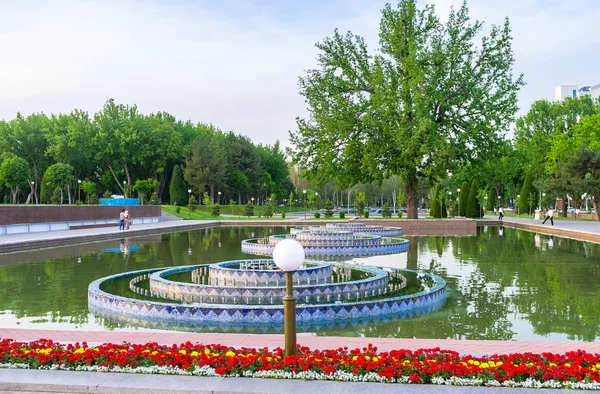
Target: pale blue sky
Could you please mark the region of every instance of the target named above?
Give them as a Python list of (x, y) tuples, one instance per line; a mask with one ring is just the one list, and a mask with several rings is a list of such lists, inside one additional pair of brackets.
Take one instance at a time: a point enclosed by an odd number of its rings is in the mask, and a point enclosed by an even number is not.
[[(249, 136), (257, 142), (272, 143), (278, 138), (287, 144), (287, 131), (295, 128), (295, 117), (305, 114), (303, 99), (298, 95), (297, 80), (304, 70), (315, 66), (314, 43), (331, 34), (335, 27), (363, 35), (372, 48), (376, 45), (380, 10), (386, 1), (345, 0), (297, 1), (274, 0), (236, 1), (197, 1), (187, 0), (165, 1), (20, 1), (0, 0), (0, 118), (11, 119), (19, 110), (24, 114), (41, 111), (48, 113), (67, 112), (77, 107), (92, 113), (100, 108), (105, 100), (113, 96), (118, 102), (136, 103), (143, 112), (168, 111), (179, 118), (212, 123), (225, 130), (232, 130)], [(600, 3), (596, 0), (470, 0), (471, 16), (498, 25), (509, 15), (513, 27), (516, 62), (515, 73), (524, 72), (527, 84), (519, 95), (520, 105), (525, 111), (533, 100), (544, 98), (552, 99), (555, 84), (600, 84), (600, 43), (597, 25), (600, 20)], [(444, 17), (451, 5), (459, 5), (461, 0), (435, 0), (438, 11)]]

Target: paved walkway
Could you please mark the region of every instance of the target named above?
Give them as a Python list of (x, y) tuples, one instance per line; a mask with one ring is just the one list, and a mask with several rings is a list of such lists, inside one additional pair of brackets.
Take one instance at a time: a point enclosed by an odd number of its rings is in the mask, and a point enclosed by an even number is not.
[(392, 394), (403, 393), (410, 394), (423, 393), (440, 394), (479, 393), (483, 391), (495, 394), (517, 393), (521, 394), (560, 393), (568, 390), (494, 388), (425, 385), (366, 383), (354, 383), (323, 381), (311, 381), (276, 379), (204, 377), (126, 374), (27, 370), (0, 370), (0, 393), (11, 393), (2, 390), (20, 390), (32, 392), (115, 393), (141, 394), (168, 393), (229, 394), (272, 394), (326, 393), (333, 394), (361, 394), (365, 393)]
[[(539, 226), (551, 228), (552, 227), (563, 229), (579, 231), (600, 234), (600, 222), (588, 220), (574, 220), (570, 219), (566, 220), (554, 220), (554, 226), (551, 225), (549, 219), (543, 226), (542, 224), (543, 218), (540, 222)], [(534, 225), (536, 224), (534, 219), (529, 217), (505, 217), (503, 222), (510, 222)], [(485, 219), (496, 220), (497, 217), (485, 215)]]
[[(298, 344), (315, 349), (333, 349), (346, 346), (350, 348), (361, 348), (370, 343), (383, 351), (387, 351), (395, 349), (406, 349), (415, 350), (423, 348), (440, 348), (457, 351), (462, 354), (481, 355), (497, 353), (528, 352), (538, 353), (543, 352), (563, 353), (574, 350), (581, 349), (593, 353), (600, 353), (600, 342), (560, 342), (526, 341), (472, 340), (424, 339), (341, 337), (331, 337), (307, 335), (298, 335)], [(160, 344), (177, 344), (189, 341), (194, 343), (217, 344), (235, 347), (273, 348), (284, 347), (284, 336), (272, 334), (191, 333), (156, 331), (132, 332), (118, 331), (114, 332), (105, 331), (54, 330), (7, 328), (0, 328), (0, 338), (9, 338), (20, 341), (30, 341), (43, 338), (50, 339), (63, 343), (86, 342), (91, 345), (106, 343), (120, 343), (124, 342), (137, 343), (156, 342)]]
[(87, 242), (108, 239), (113, 239), (125, 236), (138, 236), (164, 232), (182, 231), (190, 229), (199, 228), (218, 225), (219, 221), (197, 220), (187, 220), (177, 221), (173, 220), (154, 223), (141, 224), (133, 226), (128, 230), (120, 231), (117, 226), (111, 227), (93, 228), (70, 230), (26, 233), (3, 235), (0, 236), (0, 252), (13, 251), (19, 249), (59, 246), (69, 244)]

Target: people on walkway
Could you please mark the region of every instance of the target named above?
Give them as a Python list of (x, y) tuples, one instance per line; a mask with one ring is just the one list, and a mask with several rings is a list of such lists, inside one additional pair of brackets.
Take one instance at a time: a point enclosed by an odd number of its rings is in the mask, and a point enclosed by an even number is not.
[(540, 216), (540, 208), (538, 207), (536, 207), (534, 215), (534, 219), (536, 224), (539, 224)]
[(546, 224), (545, 223), (549, 218), (551, 222), (552, 227), (553, 225), (553, 210), (550, 206), (550, 208), (548, 208), (546, 216), (542, 224)]
[(130, 226), (130, 218), (128, 210), (124, 210), (125, 231), (126, 230), (128, 230)]
[(503, 207), (501, 205), (498, 210), (499, 214), (499, 220), (503, 220), (504, 215), (503, 211)]
[(122, 209), (119, 216), (120, 216), (120, 225), (119, 230), (124, 230), (125, 228), (125, 219), (124, 212), (125, 214), (125, 209)]

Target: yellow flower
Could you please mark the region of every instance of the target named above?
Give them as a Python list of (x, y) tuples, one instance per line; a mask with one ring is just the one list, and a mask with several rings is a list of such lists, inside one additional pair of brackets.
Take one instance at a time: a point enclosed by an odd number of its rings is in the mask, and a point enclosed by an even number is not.
[(193, 351), (189, 354), (193, 357), (195, 357), (199, 356), (199, 353), (197, 351)]
[(205, 355), (209, 355), (211, 353), (209, 349), (205, 349), (204, 352)]
[(379, 360), (378, 357), (374, 356), (372, 359), (373, 362), (377, 362)]
[(569, 363), (565, 363), (564, 365), (565, 367), (569, 367), (572, 365)]
[(180, 354), (185, 355), (187, 354), (186, 350), (182, 349), (179, 351)]
[(480, 364), (480, 367), (483, 368), (488, 368), (490, 367), (488, 363), (486, 362), (484, 362)]
[(158, 354), (158, 351), (152, 351), (151, 355), (155, 355)]
[(147, 349), (145, 349), (145, 351), (144, 349), (142, 353), (148, 353), (151, 351)]
[(120, 352), (123, 353), (127, 353), (127, 349), (121, 349)]
[(352, 360), (355, 361), (358, 359), (358, 356), (353, 356)]
[(231, 357), (235, 357), (236, 354), (232, 351), (227, 351), (225, 354), (226, 356)]

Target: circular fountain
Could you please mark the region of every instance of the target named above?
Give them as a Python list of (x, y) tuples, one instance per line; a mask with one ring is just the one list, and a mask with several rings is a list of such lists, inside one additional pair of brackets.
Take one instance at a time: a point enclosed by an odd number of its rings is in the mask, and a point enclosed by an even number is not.
[[(408, 251), (408, 240), (400, 238), (393, 238), (389, 236), (378, 235), (384, 233), (395, 234), (402, 231), (398, 228), (386, 228), (379, 226), (339, 225), (328, 227), (326, 226), (313, 226), (305, 228), (293, 228), (290, 234), (273, 235), (267, 238), (258, 238), (243, 240), (241, 246), (243, 253), (271, 256), (276, 245), (284, 239), (294, 239), (302, 245), (306, 256), (355, 256), (397, 253)], [(366, 229), (373, 226), (372, 231)]]
[(358, 234), (364, 234), (377, 235), (383, 237), (397, 237), (402, 235), (402, 228), (398, 227), (388, 227), (367, 225), (363, 223), (353, 223), (345, 222), (337, 223), (327, 223), (326, 225), (314, 226), (301, 226), (292, 228), (290, 232), (292, 234), (308, 231), (315, 232), (326, 232), (349, 231)]
[[(139, 325), (183, 326), (187, 327), (216, 326), (228, 328), (267, 327), (280, 327), (283, 323), (282, 299), (285, 294), (285, 280), (282, 272), (276, 268), (272, 260), (239, 260), (207, 265), (198, 265), (152, 269), (123, 273), (99, 279), (91, 283), (88, 290), (88, 303), (90, 311), (97, 315), (121, 322)], [(319, 326), (386, 318), (404, 318), (431, 312), (441, 307), (445, 298), (445, 280), (432, 274), (400, 269), (382, 269), (377, 267), (309, 261), (305, 261), (301, 268), (293, 274), (294, 294), (298, 298), (297, 323), (299, 327)], [(128, 296), (113, 294), (107, 288), (120, 288), (128, 284)]]

